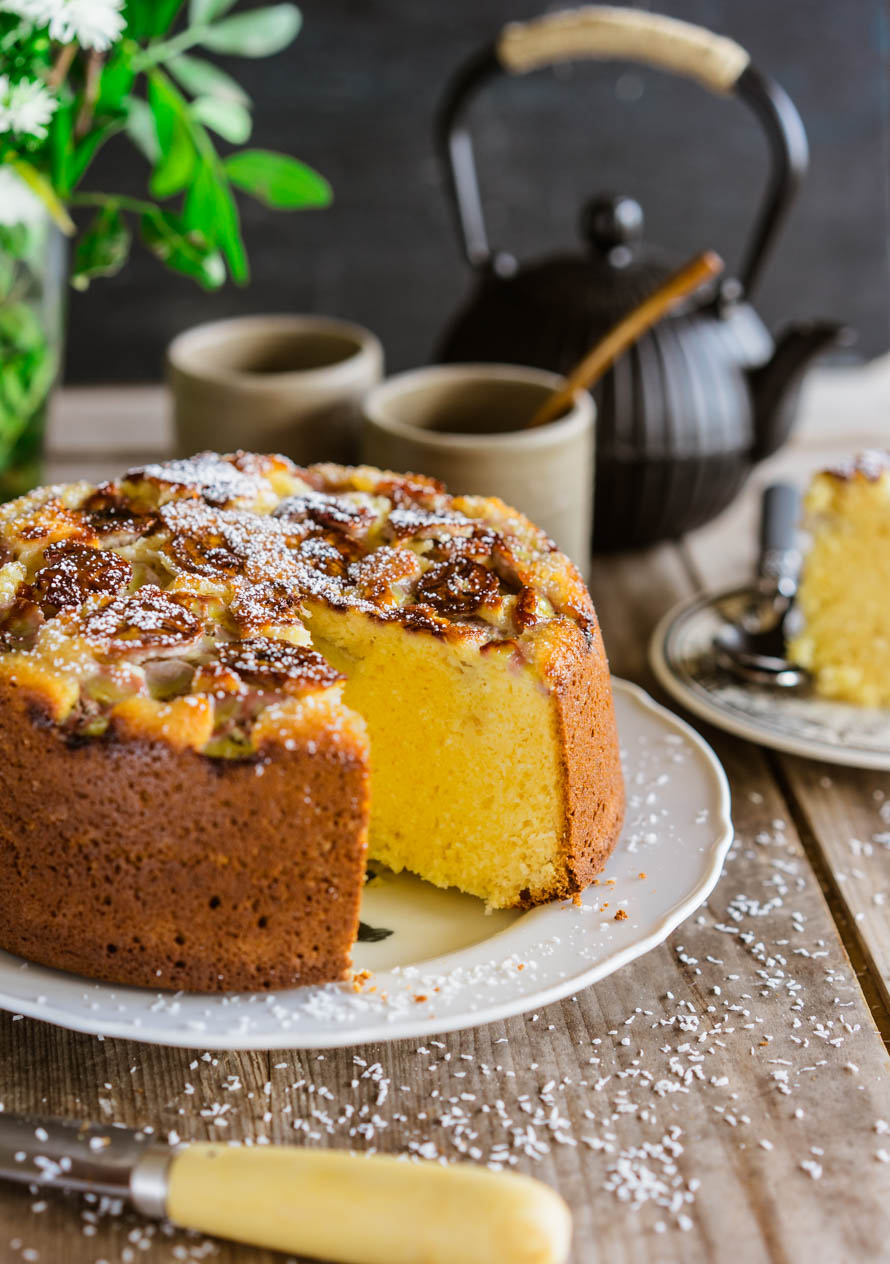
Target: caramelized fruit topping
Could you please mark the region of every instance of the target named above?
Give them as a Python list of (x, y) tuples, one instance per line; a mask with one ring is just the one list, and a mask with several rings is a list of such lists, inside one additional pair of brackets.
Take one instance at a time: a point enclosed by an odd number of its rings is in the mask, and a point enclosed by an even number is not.
[(301, 595), (293, 588), (280, 581), (270, 581), (240, 588), (231, 603), (230, 612), (234, 622), (240, 631), (249, 633), (270, 624), (284, 625), (300, 623)]
[(198, 641), (203, 633), (201, 623), (186, 609), (179, 594), (169, 595), (155, 585), (147, 584), (131, 596), (102, 599), (100, 604), (82, 614), (81, 621), (84, 634), (104, 653), (111, 656), (130, 656), (170, 649), (179, 652)]
[(86, 542), (95, 542), (95, 537), (81, 516), (67, 508), (58, 497), (52, 497), (19, 520), (16, 527), (19, 538), (25, 541), (36, 541), (45, 540), (52, 542), (68, 539), (76, 539)]
[(27, 596), (27, 585), (23, 585), (24, 592), (18, 594), (12, 604), (0, 617), (0, 648), (26, 650), (32, 648), (44, 618), (43, 614), (38, 605)]
[(89, 526), (98, 536), (123, 535), (138, 537), (150, 534), (158, 529), (161, 522), (155, 513), (141, 511), (112, 484), (106, 483), (101, 485), (82, 503), (80, 510)]
[(440, 563), (430, 568), (419, 581), (416, 590), (416, 601), (431, 605), (441, 615), (471, 615), (487, 604), (493, 604), (498, 600), (500, 593), (499, 583), (496, 575), (479, 563), (466, 558), (459, 558), (453, 561)]
[(231, 578), (243, 574), (246, 560), (227, 542), (224, 532), (208, 532), (201, 538), (185, 534), (175, 534), (169, 542), (168, 552), (179, 568), (209, 578)]
[(348, 570), (348, 577), (363, 598), (377, 605), (386, 606), (395, 602), (395, 590), (400, 585), (406, 590), (411, 581), (420, 575), (420, 560), (411, 549), (382, 546), (351, 565)]
[(275, 516), (288, 522), (297, 523), (310, 522), (323, 530), (340, 532), (357, 537), (365, 534), (375, 521), (377, 515), (369, 506), (350, 502), (339, 497), (318, 492), (311, 492), (286, 498), (276, 509)]
[(62, 609), (81, 606), (92, 594), (115, 595), (128, 587), (132, 579), (132, 568), (128, 561), (111, 551), (105, 551), (82, 545), (60, 543), (49, 546), (44, 553), (44, 566), (36, 572), (31, 588), (31, 595), (49, 618)]
[(333, 578), (345, 577), (349, 563), (361, 557), (363, 552), (361, 545), (347, 536), (329, 533), (325, 535), (313, 536), (301, 543), (296, 551), (297, 557), (313, 569)]
[(220, 647), (218, 658), (220, 664), (235, 671), (245, 683), (264, 690), (282, 691), (288, 693), (300, 693), (329, 685), (342, 678), (315, 650), (263, 637), (257, 637), (243, 641), (226, 644)]
[(203, 499), (208, 504), (221, 507), (256, 500), (262, 485), (261, 477), (256, 472), (244, 473), (231, 461), (211, 452), (202, 452), (190, 458), (146, 465), (129, 470), (126, 475), (127, 481), (146, 482), (161, 489), (165, 487)]

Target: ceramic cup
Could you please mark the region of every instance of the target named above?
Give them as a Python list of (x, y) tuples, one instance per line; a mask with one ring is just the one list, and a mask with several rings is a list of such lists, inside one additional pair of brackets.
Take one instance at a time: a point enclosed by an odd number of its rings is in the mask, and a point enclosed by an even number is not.
[(426, 367), (394, 376), (367, 394), (363, 407), (362, 454), (364, 461), (389, 469), (427, 474), (442, 480), (451, 492), (499, 496), (543, 528), (587, 576), (590, 558), (592, 516), (595, 406), (588, 392), (577, 392), (572, 408), (554, 422), (531, 430), (522, 428), (550, 392), (560, 386), (564, 379), (543, 370), (504, 365), (469, 364)]
[(179, 456), (206, 449), (225, 452), (240, 448), (257, 451), (282, 452), (303, 465), (318, 460), (354, 461), (362, 397), (382, 378), (383, 352), (379, 339), (361, 326), (335, 319), (311, 315), (257, 315), (219, 321), (191, 328), (172, 340), (167, 353), (168, 379), (173, 393), (174, 431)]

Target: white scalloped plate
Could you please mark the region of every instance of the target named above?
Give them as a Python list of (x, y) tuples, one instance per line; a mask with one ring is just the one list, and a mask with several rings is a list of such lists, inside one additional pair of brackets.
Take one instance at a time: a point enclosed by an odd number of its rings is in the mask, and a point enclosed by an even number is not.
[(690, 727), (629, 683), (615, 680), (615, 697), (628, 795), (627, 820), (619, 843), (599, 883), (588, 890), (579, 906), (560, 902), (522, 913), (485, 914), (480, 900), (435, 888), (407, 875), (384, 875), (366, 886), (362, 920), (394, 932), (382, 941), (356, 945), (355, 967), (373, 972), (360, 989), (336, 984), (265, 993), (214, 996), (162, 993), (97, 983), (0, 954), (0, 1007), (86, 1033), (203, 1049), (318, 1048), (424, 1036), (494, 1021), (547, 1004), (596, 982), (656, 946), (704, 901), (716, 883), (733, 836), (726, 776), (711, 749)]
[(836, 764), (867, 769), (890, 770), (890, 709), (867, 708), (820, 698), (809, 692), (738, 683), (716, 665), (712, 648), (714, 635), (722, 625), (737, 618), (748, 589), (732, 588), (682, 601), (663, 616), (650, 639), (649, 660), (659, 682), (672, 697), (697, 716), (734, 735), (771, 748)]

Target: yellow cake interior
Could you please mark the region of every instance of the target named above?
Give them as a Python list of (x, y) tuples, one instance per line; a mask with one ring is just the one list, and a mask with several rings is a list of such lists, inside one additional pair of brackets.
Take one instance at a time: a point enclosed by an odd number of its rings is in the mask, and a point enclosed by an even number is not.
[(820, 695), (865, 706), (890, 706), (890, 463), (877, 461), (861, 459), (846, 470), (821, 472), (814, 478), (806, 498), (807, 526), (813, 539), (806, 559), (798, 599), (804, 627), (788, 646), (790, 656), (813, 673), (815, 688)]
[[(454, 885), (485, 900), (492, 907), (514, 906), (522, 891), (544, 892), (558, 873), (562, 800), (554, 704), (531, 665), (517, 663), (509, 646), (484, 653), (477, 645), (449, 646), (439, 639), (375, 620), (358, 611), (342, 612), (312, 605), (306, 619), (316, 649), (347, 678), (343, 700), (365, 719), (370, 737), (372, 792), (369, 856), (397, 871), (407, 868), (441, 887)], [(423, 795), (411, 790), (422, 784)]]

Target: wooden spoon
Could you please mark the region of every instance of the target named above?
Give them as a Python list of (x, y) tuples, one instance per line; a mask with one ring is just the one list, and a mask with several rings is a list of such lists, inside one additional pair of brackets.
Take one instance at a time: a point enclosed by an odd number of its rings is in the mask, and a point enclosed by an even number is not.
[(563, 385), (546, 398), (527, 424), (527, 429), (550, 423), (571, 405), (576, 391), (590, 387), (607, 371), (611, 364), (679, 301), (719, 274), (724, 266), (721, 258), (713, 251), (705, 251), (692, 259), (669, 277), (615, 325), (585, 356), (570, 373)]

